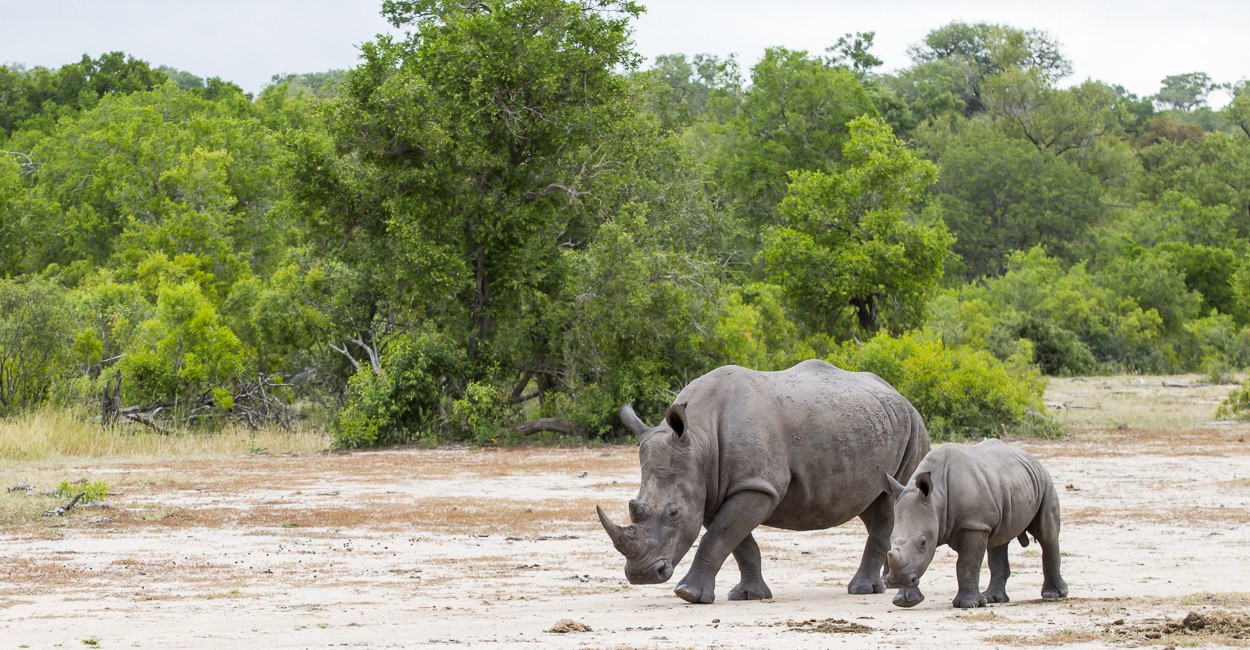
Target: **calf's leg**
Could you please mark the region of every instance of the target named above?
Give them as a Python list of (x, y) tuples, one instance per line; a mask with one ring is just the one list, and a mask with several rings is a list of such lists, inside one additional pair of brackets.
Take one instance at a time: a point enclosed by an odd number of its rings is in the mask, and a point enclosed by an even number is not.
[(988, 561), (990, 572), (990, 581), (987, 590), (981, 594), (987, 603), (1006, 603), (1010, 601), (1005, 589), (1005, 585), (1010, 574), (1010, 569), (1008, 555), (1008, 545), (1004, 544), (988, 550)]
[(969, 531), (958, 533), (955, 550), (958, 554), (956, 570), (958, 583), (958, 592), (953, 601), (954, 606), (960, 608), (972, 608), (986, 605), (986, 600), (979, 590), (979, 579), (981, 566), (984, 560), (988, 541), (988, 533), (983, 531)]

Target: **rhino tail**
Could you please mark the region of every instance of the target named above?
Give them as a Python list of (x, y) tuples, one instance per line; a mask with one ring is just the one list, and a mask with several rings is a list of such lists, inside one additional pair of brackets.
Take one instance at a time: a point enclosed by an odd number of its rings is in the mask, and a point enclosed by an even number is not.
[(1026, 547), (1030, 544), (1028, 533), (1027, 531), (1021, 533), (1017, 538), (1017, 540), (1022, 547)]

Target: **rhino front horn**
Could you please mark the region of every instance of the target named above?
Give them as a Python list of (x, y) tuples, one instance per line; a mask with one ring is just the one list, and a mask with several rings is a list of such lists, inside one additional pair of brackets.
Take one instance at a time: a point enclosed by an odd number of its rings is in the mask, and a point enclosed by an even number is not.
[(601, 524), (611, 539), (615, 548), (624, 555), (628, 555), (629, 544), (626, 529), (612, 522), (607, 516), (600, 506), (597, 505), (596, 508)]

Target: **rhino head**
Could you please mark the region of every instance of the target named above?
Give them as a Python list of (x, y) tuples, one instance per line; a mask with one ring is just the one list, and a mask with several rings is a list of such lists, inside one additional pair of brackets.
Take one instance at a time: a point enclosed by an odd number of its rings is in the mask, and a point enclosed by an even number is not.
[(671, 405), (663, 423), (655, 427), (647, 427), (628, 404), (619, 410), (622, 421), (640, 440), (641, 486), (637, 497), (629, 502), (630, 525), (618, 526), (597, 506), (600, 521), (616, 548), (626, 559), (625, 574), (630, 584), (655, 584), (667, 581), (678, 564), (694, 543), (703, 521), (706, 492), (705, 466), (706, 451), (687, 433), (685, 403)]
[(904, 607), (912, 607), (925, 599), (919, 588), (919, 582), (932, 560), (938, 543), (939, 531), (939, 514), (933, 498), (933, 484), (930, 472), (921, 472), (914, 477), (911, 485), (904, 487), (891, 476), (886, 475), (895, 500), (894, 511), (895, 515), (890, 549), (887, 554), (888, 573), (885, 577), (888, 588), (900, 588), (892, 603)]

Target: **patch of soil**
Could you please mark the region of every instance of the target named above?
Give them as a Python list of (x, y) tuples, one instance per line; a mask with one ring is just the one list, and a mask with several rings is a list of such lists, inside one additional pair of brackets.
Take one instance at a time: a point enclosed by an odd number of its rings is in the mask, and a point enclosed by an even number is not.
[(1123, 620), (1118, 620), (1103, 631), (1112, 638), (1146, 644), (1192, 645), (1202, 643), (1241, 646), (1250, 646), (1250, 615), (1217, 610), (1209, 612), (1190, 612), (1182, 618), (1167, 620), (1152, 619), (1133, 625), (1123, 625)]
[(793, 631), (812, 633), (838, 634), (868, 633), (873, 631), (872, 627), (840, 619), (828, 618), (824, 619), (811, 619), (803, 621), (790, 620), (775, 625), (779, 626), (783, 625)]

